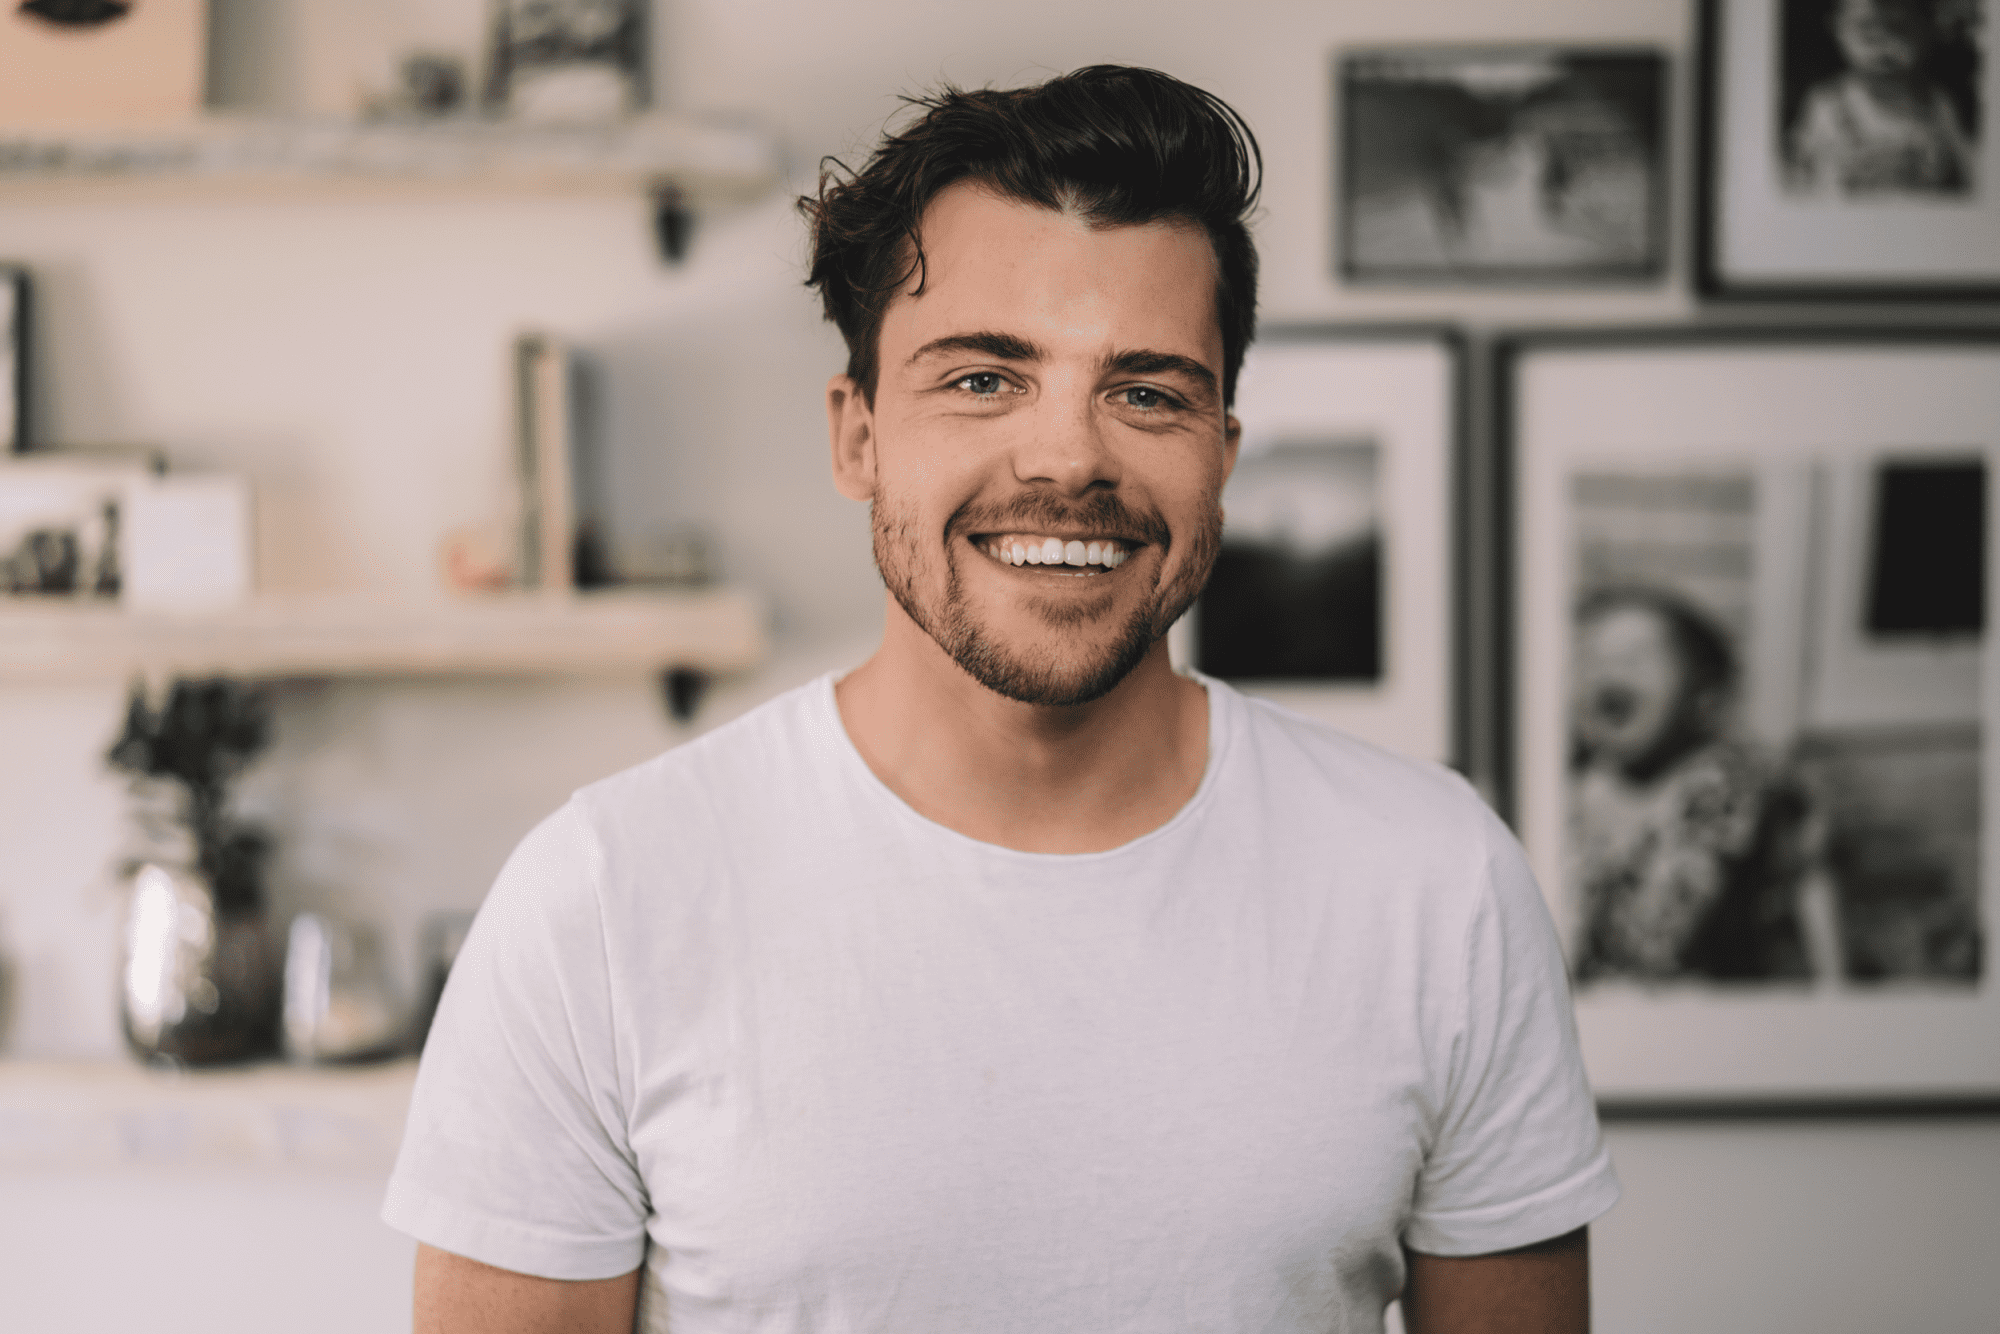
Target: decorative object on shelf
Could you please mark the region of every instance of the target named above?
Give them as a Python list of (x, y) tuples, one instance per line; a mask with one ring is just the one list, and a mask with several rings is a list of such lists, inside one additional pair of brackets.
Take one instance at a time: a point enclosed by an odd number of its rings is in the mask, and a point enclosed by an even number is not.
[(283, 976), (283, 1025), (285, 1054), (300, 1063), (347, 1063), (383, 1059), (400, 1054), (406, 1034), (405, 1021), (390, 982), (378, 935), (369, 927), (319, 913), (299, 913), (290, 924)]
[(28, 272), (20, 266), (0, 263), (0, 458), (31, 449), (29, 406), (30, 396), (29, 361), (31, 346), (31, 290)]
[(587, 549), (579, 562), (579, 545), (593, 542), (591, 527), (579, 521), (576, 504), (579, 456), (575, 368), (569, 348), (559, 339), (541, 332), (520, 335), (514, 347), (516, 470), (519, 493), (520, 532), (515, 567), (519, 586), (552, 591), (577, 587), (579, 570), (594, 560)]
[(0, 594), (74, 598), (112, 598), (121, 592), (126, 561), (125, 519), (134, 493), (149, 483), (158, 460), (147, 451), (88, 451), (78, 450), (0, 456)]
[(1987, 122), (2000, 87), (2000, 74), (1986, 49), (1988, 0), (1704, 0), (1701, 12), (1701, 146), (1696, 264), (1698, 286), (1707, 296), (1755, 298), (1924, 299), (2000, 298), (2000, 141)]
[(1655, 50), (1535, 46), (1397, 48), (1347, 52), (1337, 62), (1341, 156), (1337, 227), (1339, 272), (1353, 282), (1556, 284), (1657, 279), (1664, 271), (1666, 254), (1665, 57)]
[(207, 0), (146, 0), (142, 3), (111, 3), (107, 0), (0, 0), (0, 126), (126, 124), (192, 119), (201, 111)]
[(262, 866), (269, 845), (261, 832), (229, 812), (229, 784), (269, 741), (269, 704), (260, 692), (231, 679), (175, 680), (157, 711), (137, 685), (131, 693), (124, 730), (107, 755), (112, 765), (134, 776), (135, 813), (142, 843), (127, 865), (130, 898), (126, 914), (121, 993), (125, 1037), (135, 1053), (148, 1060), (195, 1065), (228, 1063), (270, 1055), (278, 1048), (279, 970), (265, 925)]
[(637, 111), (647, 102), (646, 0), (494, 0), (487, 100), (490, 105), (514, 118), (537, 123), (589, 123), (613, 120)]
[(1986, 535), (1987, 477), (2000, 453), (2000, 335), (1982, 331), (1664, 330), (1524, 334), (1500, 343), (1502, 458), (1511, 458), (1513, 513), (1495, 518), (1508, 538), (1519, 648), (1512, 679), (1516, 819), (1573, 963), (1579, 1028), (1594, 1088), (1611, 1105), (1984, 1096), (2000, 1103), (2000, 993), (1985, 934), (1999, 900), (1987, 819), (1999, 761), (2000, 661), (1981, 644), (1995, 558)]
[(1460, 439), (1463, 351), (1456, 333), (1429, 327), (1309, 326), (1261, 330), (1241, 371), (1234, 410), (1243, 427), (1237, 470), (1224, 494), (1224, 548), (1208, 587), (1176, 633), (1176, 657), (1386, 746), (1440, 761), (1454, 754), (1454, 606), (1453, 506)]
[(251, 512), (251, 490), (248, 479), (235, 474), (165, 474), (140, 478), (125, 489), (121, 514), (124, 602), (133, 609), (186, 611), (221, 608), (239, 604), (250, 596), (253, 586)]

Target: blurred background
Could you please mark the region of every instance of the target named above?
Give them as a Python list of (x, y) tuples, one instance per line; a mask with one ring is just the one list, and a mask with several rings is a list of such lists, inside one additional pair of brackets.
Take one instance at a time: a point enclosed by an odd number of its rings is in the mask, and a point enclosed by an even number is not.
[[(828, 484), (822, 392), (845, 353), (805, 288), (802, 230), (791, 205), (827, 154), (858, 165), (905, 92), (938, 83), (1011, 86), (1100, 60), (1160, 67), (1227, 99), (1257, 132), (1267, 171), (1258, 236), (1265, 322), (1450, 322), (1473, 335), (1519, 326), (1771, 321), (1769, 308), (1705, 306), (1691, 280), (1694, 0), (1356, 0), (1352, 3), (1019, 0), (997, 11), (916, 0), (653, 0), (633, 27), (622, 6), (569, 5), (570, 39), (535, 31), (539, 8), (463, 0), (215, 0), (154, 3), (153, 88), (122, 76), (43, 117), (0, 90), (0, 261), (24, 272), (20, 447), (116, 473), (132, 522), (235, 524), (241, 539), (191, 572), (130, 565), (126, 592), (161, 588), (140, 642), (105, 619), (1, 609), (0, 801), (0, 1316), (10, 1329), (407, 1329), (412, 1244), (376, 1221), (411, 1062), (351, 1061), (393, 1047), (512, 843), (572, 790), (867, 653), (882, 619), (865, 515)], [(1989, 1117), (1805, 1117), (1611, 1123), (1626, 1200), (1592, 1231), (1599, 1330), (1989, 1330), (2000, 1303), (2000, 1124)], [(1653, 72), (1616, 61), (1613, 102), (1658, 79), (1666, 110), (1644, 147), (1668, 183), (1660, 208), (1594, 248), (1505, 232), (1450, 271), (1451, 202), (1400, 225), (1394, 144), (1370, 141), (1353, 247), (1336, 237), (1336, 60), (1346, 49), (1485, 43), (1644, 49), (1662, 58)], [(170, 775), (171, 677), (195, 668), (268, 683), (255, 695), (210, 698), (196, 730), (235, 708), (250, 720), (226, 772), (231, 817), (262, 840), (256, 891), (273, 951), (290, 956), (279, 1043), (300, 1059), (215, 1072), (142, 1070), (133, 1045), (174, 1053), (158, 1025), (134, 1036), (134, 889), (120, 867), (186, 813), (147, 820), (132, 788)], [(1784, 322), (1992, 325), (2000, 305), (1787, 308)], [(587, 614), (529, 596), (559, 578), (620, 584)], [(1491, 393), (1475, 356), (1469, 421), (1480, 423)], [(319, 994), (295, 993), (302, 961), (318, 960)], [(177, 600), (223, 609), (190, 631)], [(135, 723), (127, 704), (134, 666), (149, 691)], [(589, 539), (546, 523), (566, 501)], [(1355, 75), (1388, 86), (1397, 68), (1377, 59)], [(1524, 75), (1458, 68), (1466, 87)], [(1474, 736), (1457, 758), (1491, 764)]]

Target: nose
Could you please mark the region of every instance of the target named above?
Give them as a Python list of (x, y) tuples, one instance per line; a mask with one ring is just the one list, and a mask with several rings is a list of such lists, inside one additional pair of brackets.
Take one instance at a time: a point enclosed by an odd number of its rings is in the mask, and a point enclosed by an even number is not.
[(1044, 398), (1037, 411), (1022, 416), (1023, 432), (1014, 443), (1013, 464), (1016, 478), (1025, 485), (1049, 487), (1066, 496), (1081, 496), (1091, 491), (1114, 489), (1121, 479), (1122, 469), (1107, 434), (1113, 424), (1104, 420), (1087, 393), (1074, 396), (1051, 394)]

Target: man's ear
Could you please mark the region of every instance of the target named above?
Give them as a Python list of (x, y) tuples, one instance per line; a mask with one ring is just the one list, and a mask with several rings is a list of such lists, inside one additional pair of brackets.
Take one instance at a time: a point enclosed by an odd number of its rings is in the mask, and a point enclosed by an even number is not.
[(1241, 440), (1241, 423), (1233, 415), (1225, 414), (1225, 439), (1224, 482), (1228, 480), (1237, 461)]
[(830, 379), (827, 389), (827, 406), (834, 481), (841, 494), (853, 500), (873, 501), (876, 484), (876, 456), (872, 409), (857, 382), (844, 373)]

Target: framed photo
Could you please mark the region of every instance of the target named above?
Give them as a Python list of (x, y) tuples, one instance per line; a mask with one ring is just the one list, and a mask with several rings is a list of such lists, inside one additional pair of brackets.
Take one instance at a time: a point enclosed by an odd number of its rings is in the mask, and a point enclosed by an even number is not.
[(155, 466), (149, 458), (122, 454), (75, 454), (49, 451), (0, 458), (0, 595), (73, 598), (112, 597), (120, 593), (126, 565), (125, 525), (135, 491), (145, 483)]
[(1346, 52), (1337, 59), (1341, 183), (1336, 208), (1339, 272), (1353, 282), (1555, 284), (1651, 280), (1663, 275), (1666, 260), (1665, 57), (1656, 50), (1521, 46), (1396, 48)]
[(28, 367), (30, 327), (29, 288), (26, 270), (0, 263), (0, 459), (30, 448), (28, 409), (29, 390)]
[(2000, 295), (2000, 141), (1991, 122), (2000, 88), (2000, 70), (1989, 50), (1993, 0), (1704, 0), (1701, 13), (1701, 162), (1696, 265), (1698, 285), (1711, 296), (1758, 298), (1993, 298)]
[(2000, 674), (1983, 646), (1998, 584), (1987, 526), (1989, 475), (2000, 454), (2000, 335), (1971, 331), (1679, 331), (1519, 335), (1498, 345), (1502, 451), (1514, 496), (1508, 523), (1517, 650), (1512, 659), (1514, 815), (1566, 943), (1586, 1061), (1598, 1092), (1613, 1109), (2000, 1106), (2000, 980), (1991, 961), (2000, 851), (1992, 837)]
[(642, 109), (648, 98), (645, 0), (493, 0), (487, 102), (516, 119), (536, 123), (603, 123)]
[(1193, 611), (1173, 631), (1175, 659), (1386, 747), (1441, 762), (1459, 759), (1453, 647), (1458, 642), (1456, 482), (1462, 439), (1464, 354), (1457, 334), (1437, 328), (1320, 326), (1261, 329), (1240, 374), (1234, 411), (1243, 427), (1238, 462), (1222, 497), (1227, 519), (1215, 572)]

